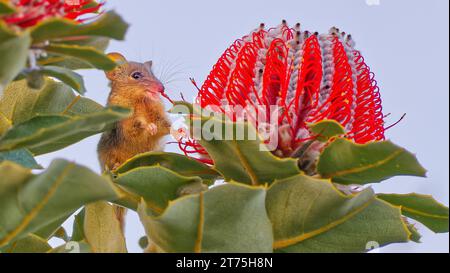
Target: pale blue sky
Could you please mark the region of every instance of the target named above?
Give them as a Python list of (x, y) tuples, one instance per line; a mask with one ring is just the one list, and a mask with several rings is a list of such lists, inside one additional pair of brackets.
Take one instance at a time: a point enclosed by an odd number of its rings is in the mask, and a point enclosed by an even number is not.
[[(157, 73), (166, 70), (174, 74), (175, 82), (168, 84), (167, 91), (176, 97), (181, 91), (189, 101), (194, 97), (195, 90), (187, 78), (193, 77), (201, 84), (220, 55), (234, 40), (246, 34), (262, 22), (269, 26), (276, 26), (285, 18), (291, 25), (301, 21), (303, 28), (313, 31), (326, 32), (333, 25), (354, 36), (357, 49), (361, 50), (367, 62), (376, 75), (381, 91), (385, 113), (393, 113), (387, 123), (392, 123), (406, 112), (406, 118), (401, 123), (387, 132), (387, 138), (417, 154), (420, 161), (428, 170), (428, 178), (397, 177), (374, 187), (376, 191), (404, 193), (415, 192), (430, 194), (448, 206), (449, 202), (449, 20), (449, 1), (442, 0), (367, 0), (379, 5), (368, 5), (366, 0), (290, 0), (266, 0), (186, 1), (108, 0), (107, 8), (116, 9), (131, 25), (125, 42), (112, 42), (109, 51), (119, 51), (131, 60), (142, 61), (153, 60)], [(98, 170), (96, 147), (98, 135), (58, 152), (39, 157), (39, 162), (46, 166), (54, 157), (63, 157)], [(388, 252), (449, 252), (449, 234), (435, 235), (419, 223), (418, 227), (423, 236), (422, 243), (395, 244), (382, 249)], [(104, 74), (98, 71), (83, 72), (87, 85), (87, 96), (103, 104), (109, 92)], [(129, 213), (127, 231), (129, 251), (140, 252), (137, 241), (144, 232), (135, 213)]]

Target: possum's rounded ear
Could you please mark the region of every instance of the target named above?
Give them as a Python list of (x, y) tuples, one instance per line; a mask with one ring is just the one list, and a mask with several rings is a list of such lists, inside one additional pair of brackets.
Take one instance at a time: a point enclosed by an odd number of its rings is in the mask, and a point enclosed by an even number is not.
[[(127, 63), (127, 61), (125, 57), (121, 54), (116, 52), (111, 53), (107, 54), (108, 57), (118, 64), (118, 66), (120, 66)], [(114, 69), (109, 71), (105, 71), (105, 73), (108, 79), (113, 80), (115, 76), (115, 72), (117, 71), (117, 67)]]
[(116, 52), (111, 52), (113, 53), (108, 53), (107, 56), (114, 61), (119, 64), (122, 64), (127, 62), (126, 58), (121, 54)]
[(144, 65), (149, 72), (150, 72), (151, 74), (152, 70), (153, 61), (148, 61), (144, 63)]

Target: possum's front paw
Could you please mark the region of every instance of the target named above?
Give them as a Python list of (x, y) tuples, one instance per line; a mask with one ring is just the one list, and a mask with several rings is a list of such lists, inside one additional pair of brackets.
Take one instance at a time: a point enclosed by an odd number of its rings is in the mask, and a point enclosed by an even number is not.
[(151, 136), (152, 134), (152, 136), (157, 134), (158, 130), (158, 128), (156, 124), (154, 123), (149, 123), (147, 126), (147, 131), (148, 131)]

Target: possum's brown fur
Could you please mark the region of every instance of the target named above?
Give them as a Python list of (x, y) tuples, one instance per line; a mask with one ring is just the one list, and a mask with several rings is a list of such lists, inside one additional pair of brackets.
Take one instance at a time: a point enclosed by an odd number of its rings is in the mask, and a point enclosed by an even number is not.
[[(148, 64), (144, 63), (128, 62), (126, 61), (114, 70), (106, 74), (111, 81), (111, 92), (108, 99), (108, 106), (119, 106), (130, 108), (133, 112), (129, 118), (116, 123), (112, 130), (105, 132), (102, 136), (98, 146), (98, 153), (101, 166), (103, 169), (113, 170), (130, 158), (140, 153), (151, 151), (157, 151), (162, 149), (162, 138), (170, 132), (170, 122), (165, 112), (164, 106), (159, 94), (163, 87), (157, 78), (152, 73)], [(133, 72), (140, 72), (143, 76), (143, 80), (136, 80), (130, 77)], [(114, 56), (118, 53), (114, 53), (109, 56)]]
[[(98, 155), (102, 170), (113, 170), (129, 159), (140, 153), (151, 151), (158, 151), (163, 149), (162, 140), (170, 131), (170, 122), (165, 112), (164, 106), (161, 100), (160, 93), (164, 88), (160, 81), (153, 75), (151, 68), (151, 62), (142, 63), (132, 62), (128, 62), (123, 56), (118, 53), (111, 53), (107, 55), (120, 64), (113, 70), (106, 73), (106, 75), (111, 82), (111, 92), (108, 99), (108, 106), (119, 106), (128, 108), (132, 110), (132, 115), (126, 119), (117, 122), (111, 130), (104, 133), (103, 134), (98, 145)], [(124, 225), (125, 209), (121, 207), (116, 207), (116, 214), (123, 227)], [(136, 79), (131, 76), (137, 72), (142, 75), (142, 79)]]

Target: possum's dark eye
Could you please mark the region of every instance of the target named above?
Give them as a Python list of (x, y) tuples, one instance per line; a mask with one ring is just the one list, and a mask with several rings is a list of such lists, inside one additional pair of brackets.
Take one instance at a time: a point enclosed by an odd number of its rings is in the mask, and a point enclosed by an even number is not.
[(142, 72), (136, 71), (137, 72), (133, 72), (131, 75), (132, 78), (136, 80), (139, 80), (143, 78), (144, 76)]

